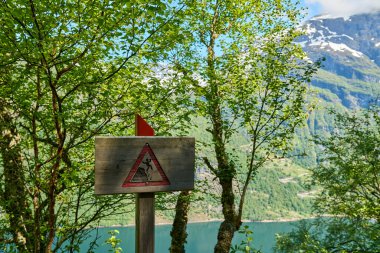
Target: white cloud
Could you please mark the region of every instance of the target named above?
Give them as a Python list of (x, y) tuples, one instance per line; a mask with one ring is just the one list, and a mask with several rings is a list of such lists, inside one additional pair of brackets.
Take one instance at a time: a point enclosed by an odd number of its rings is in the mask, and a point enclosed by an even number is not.
[(342, 17), (349, 16), (355, 14), (366, 13), (375, 11), (380, 10), (380, 0), (305, 0), (306, 4), (319, 4), (321, 9), (322, 13), (327, 13), (333, 16)]

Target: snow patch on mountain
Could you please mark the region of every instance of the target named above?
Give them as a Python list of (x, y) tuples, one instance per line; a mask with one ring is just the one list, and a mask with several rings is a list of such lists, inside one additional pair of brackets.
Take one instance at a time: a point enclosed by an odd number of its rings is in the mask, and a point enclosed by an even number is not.
[(306, 34), (313, 34), (317, 32), (317, 29), (314, 27), (309, 23), (309, 25), (308, 23), (305, 30)]
[(328, 45), (330, 47), (335, 51), (339, 51), (343, 52), (347, 51), (351, 53), (353, 56), (358, 57), (362, 57), (363, 55), (364, 54), (351, 48), (344, 44), (339, 44), (331, 42), (329, 42)]
[(329, 49), (340, 52), (347, 52), (351, 53), (354, 57), (363, 57), (364, 54), (349, 47), (346, 44), (329, 42), (323, 41), (315, 41), (309, 44), (311, 45), (308, 46), (318, 46), (322, 49), (329, 51)]
[(337, 35), (337, 33), (332, 31), (327, 27), (325, 26), (321, 26), (321, 28), (326, 30), (328, 33), (334, 35), (332, 36)]
[(334, 19), (341, 18), (345, 21), (352, 21), (351, 16), (352, 15), (341, 15), (325, 14), (321, 14), (323, 15), (318, 15), (310, 19), (311, 20), (315, 21), (319, 21), (323, 22), (323, 20), (330, 19)]
[(314, 17), (313, 17), (309, 20), (314, 20), (323, 21), (325, 19), (329, 19), (334, 18), (332, 15), (328, 14), (324, 14), (322, 15), (318, 15)]
[(334, 31), (330, 28), (326, 26), (320, 25), (319, 24), (317, 28), (314, 23), (308, 23), (303, 27), (305, 35), (302, 39), (297, 42), (302, 46), (302, 47), (319, 45), (326, 42), (333, 41), (336, 43), (339, 42), (343, 43), (348, 41), (347, 40), (355, 41), (354, 40), (354, 38), (346, 34), (340, 34)]
[(345, 34), (342, 34), (341, 37), (346, 37), (351, 40), (353, 40), (355, 39), (350, 36)]

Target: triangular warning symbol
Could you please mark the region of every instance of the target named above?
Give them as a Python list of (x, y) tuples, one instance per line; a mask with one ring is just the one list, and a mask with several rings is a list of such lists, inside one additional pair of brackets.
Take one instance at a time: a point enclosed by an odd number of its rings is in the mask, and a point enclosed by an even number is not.
[(122, 187), (128, 187), (151, 186), (170, 185), (170, 181), (161, 167), (151, 147), (146, 143), (138, 156), (136, 161), (133, 166), (123, 184)]

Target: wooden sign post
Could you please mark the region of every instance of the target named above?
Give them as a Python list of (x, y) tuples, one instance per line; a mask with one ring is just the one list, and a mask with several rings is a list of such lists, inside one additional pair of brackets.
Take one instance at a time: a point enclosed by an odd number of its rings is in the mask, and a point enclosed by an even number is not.
[(102, 195), (109, 194), (132, 193), (136, 193), (136, 253), (154, 253), (154, 221), (155, 223), (154, 196), (154, 192), (167, 191), (192, 190), (194, 186), (195, 142), (195, 138), (183, 137), (153, 137), (154, 133), (153, 129), (138, 115), (136, 117), (136, 135), (141, 137), (95, 137), (95, 194)]
[[(135, 237), (136, 253), (144, 253), (142, 252), (153, 253), (154, 251), (154, 236), (155, 214), (155, 196), (154, 192), (150, 192), (146, 193), (136, 193), (135, 228), (136, 226)], [(154, 130), (146, 122), (143, 118), (136, 114), (135, 123), (135, 136), (154, 136)]]

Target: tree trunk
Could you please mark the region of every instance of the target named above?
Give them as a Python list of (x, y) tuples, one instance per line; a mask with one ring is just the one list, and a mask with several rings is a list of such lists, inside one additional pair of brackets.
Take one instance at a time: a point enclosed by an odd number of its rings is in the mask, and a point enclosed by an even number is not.
[(230, 162), (223, 137), (224, 137), (223, 122), (220, 103), (218, 99), (219, 94), (218, 89), (218, 85), (214, 82), (211, 87), (213, 100), (210, 102), (212, 123), (213, 127), (212, 131), (215, 154), (216, 154), (217, 166), (216, 175), (222, 188), (222, 194), (221, 201), (224, 220), (220, 225), (216, 244), (214, 250), (215, 253), (228, 253), (230, 250), (232, 241), (234, 234), (240, 227), (241, 223), (235, 207), (235, 198), (233, 190), (233, 181), (236, 171), (235, 167)]
[(28, 248), (32, 248), (32, 237), (27, 235), (33, 230), (29, 225), (24, 223), (25, 220), (31, 219), (31, 211), (26, 199), (27, 193), (25, 187), (25, 179), (22, 165), (21, 150), (18, 144), (18, 139), (19, 137), (15, 129), (11, 124), (12, 116), (7, 113), (5, 108), (0, 108), (0, 154), (1, 154), (4, 171), (4, 189), (1, 193), (2, 206), (7, 214), (9, 214), (9, 223), (13, 242), (17, 247), (20, 252), (24, 252)]
[(215, 245), (214, 252), (217, 253), (226, 253), (230, 252), (233, 237), (235, 232), (238, 231), (241, 225), (241, 221), (238, 220), (238, 216), (236, 213), (234, 199), (233, 187), (232, 182), (232, 178), (227, 180), (225, 179), (221, 179), (222, 193), (222, 209), (224, 217), (224, 221), (221, 224), (219, 228), (217, 240), (217, 244)]
[(214, 250), (215, 253), (228, 253), (230, 250), (233, 237), (235, 232), (240, 228), (241, 222), (235, 208), (235, 196), (233, 190), (233, 181), (235, 173), (235, 167), (230, 162), (223, 138), (223, 126), (220, 106), (218, 102), (212, 105), (213, 107), (212, 113), (213, 131), (212, 130), (214, 146), (218, 167), (216, 175), (222, 188), (222, 194), (221, 201), (224, 220), (220, 225), (216, 244)]
[(220, 34), (218, 30), (218, 24), (220, 20), (219, 5), (217, 1), (215, 6), (212, 23), (210, 27), (210, 40), (207, 46), (207, 73), (210, 83), (206, 90), (207, 108), (207, 112), (212, 124), (211, 135), (212, 133), (213, 142), (217, 163), (217, 168), (213, 169), (214, 174), (217, 177), (222, 188), (222, 196), (221, 201), (224, 220), (220, 225), (216, 244), (214, 250), (215, 253), (229, 253), (234, 234), (240, 227), (241, 223), (235, 209), (235, 198), (233, 190), (233, 182), (236, 172), (234, 165), (230, 161), (228, 153), (226, 149), (225, 134), (225, 124), (222, 113), (222, 93), (219, 86), (223, 84), (223, 80), (219, 80), (216, 68), (217, 64), (215, 60), (215, 43)]
[(186, 231), (188, 219), (188, 212), (190, 204), (190, 191), (182, 191), (179, 195), (177, 200), (176, 209), (176, 213), (172, 228), (172, 230), (170, 234), (172, 238), (171, 242), (170, 253), (185, 253), (185, 247), (187, 235)]

